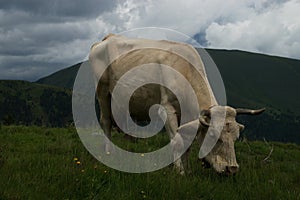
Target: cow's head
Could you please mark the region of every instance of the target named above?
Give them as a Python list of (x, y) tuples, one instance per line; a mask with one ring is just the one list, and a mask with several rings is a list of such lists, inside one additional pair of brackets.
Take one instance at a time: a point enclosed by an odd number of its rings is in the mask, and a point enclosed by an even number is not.
[(264, 109), (257, 110), (241, 109), (235, 109), (231, 107), (227, 106), (215, 106), (207, 110), (202, 110), (199, 120), (201, 125), (199, 129), (200, 131), (199, 137), (201, 146), (205, 137), (215, 138), (216, 143), (212, 150), (207, 154), (203, 160), (203, 162), (207, 163), (215, 169), (218, 173), (233, 174), (238, 173), (239, 166), (236, 160), (236, 156), (235, 152), (234, 143), (239, 137), (240, 133), (244, 128), (244, 126), (236, 121), (236, 116), (240, 114), (248, 114), (253, 115), (263, 113)]

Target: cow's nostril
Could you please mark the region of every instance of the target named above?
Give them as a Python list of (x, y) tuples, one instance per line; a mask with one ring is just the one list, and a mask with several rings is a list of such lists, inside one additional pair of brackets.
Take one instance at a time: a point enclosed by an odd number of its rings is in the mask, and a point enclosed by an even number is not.
[(239, 168), (236, 166), (226, 166), (226, 169), (227, 173), (234, 174), (236, 174), (238, 172)]

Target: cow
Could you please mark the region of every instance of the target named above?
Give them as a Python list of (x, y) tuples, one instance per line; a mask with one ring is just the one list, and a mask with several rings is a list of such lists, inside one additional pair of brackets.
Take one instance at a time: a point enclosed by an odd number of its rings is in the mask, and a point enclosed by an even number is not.
[[(120, 35), (109, 34), (100, 42), (94, 44), (91, 48), (89, 56), (89, 61), (91, 65), (97, 81), (96, 95), (99, 103), (101, 112), (100, 117), (100, 124), (105, 134), (110, 138), (111, 136), (111, 129), (114, 122), (111, 105), (113, 91), (121, 77), (131, 70), (138, 66), (151, 63), (157, 63), (161, 65), (167, 65), (181, 74), (191, 85), (197, 98), (196, 104), (199, 109), (199, 115), (191, 117), (191, 121), (179, 127), (181, 116), (181, 111), (179, 103), (174, 93), (164, 86), (156, 84), (152, 84), (144, 85), (135, 91), (130, 100), (130, 116), (138, 121), (149, 121), (149, 108), (156, 103), (162, 105), (166, 112), (166, 120), (164, 125), (175, 151), (182, 138), (179, 133), (185, 126), (196, 125), (197, 129), (197, 136), (201, 146), (210, 127), (213, 130), (221, 127), (219, 135), (216, 143), (210, 152), (204, 157), (204, 161), (211, 165), (216, 172), (223, 174), (234, 174), (238, 172), (239, 168), (235, 154), (234, 143), (239, 137), (240, 132), (244, 129), (244, 126), (236, 121), (236, 116), (240, 114), (256, 115), (261, 113), (266, 109), (258, 109), (258, 110), (235, 108), (228, 106), (219, 105), (213, 93), (207, 77), (203, 63), (195, 48), (190, 45), (183, 43), (164, 40), (153, 40), (137, 38), (130, 38)], [(180, 174), (184, 174), (187, 163), (189, 149), (183, 155), (174, 161), (174, 165)], [(170, 78), (167, 72), (162, 69), (160, 73), (150, 74), (148, 76), (160, 76), (170, 85), (179, 88), (183, 85)], [(223, 112), (224, 120), (218, 121)], [(102, 65), (109, 65), (105, 70)], [(134, 77), (138, 80), (144, 77)], [(186, 55), (184, 58), (178, 54)], [(192, 61), (188, 62), (185, 58), (187, 58)], [(214, 135), (214, 130), (209, 133)], [(216, 117), (212, 121), (212, 116)], [(196, 69), (194, 65), (199, 66)]]

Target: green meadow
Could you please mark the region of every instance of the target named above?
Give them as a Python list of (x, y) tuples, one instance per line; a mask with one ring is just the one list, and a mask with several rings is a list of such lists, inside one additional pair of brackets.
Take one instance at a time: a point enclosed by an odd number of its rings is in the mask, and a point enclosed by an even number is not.
[[(240, 172), (234, 176), (222, 176), (217, 174), (211, 169), (203, 168), (197, 157), (199, 149), (197, 143), (193, 144), (189, 161), (191, 169), (190, 173), (184, 176), (178, 175), (171, 165), (155, 172), (140, 174), (131, 174), (114, 170), (102, 164), (89, 154), (82, 144), (74, 128), (50, 128), (18, 126), (0, 126), (0, 199), (122, 199), (181, 199), (284, 199), (300, 199), (300, 147), (294, 144), (286, 144), (273, 142), (251, 141), (243, 140), (236, 142), (236, 149), (237, 159), (240, 165)], [(138, 140), (132, 141), (125, 139), (122, 134), (113, 133), (113, 141), (125, 149), (136, 151), (152, 150), (165, 144), (167, 140), (164, 133), (147, 140)]]

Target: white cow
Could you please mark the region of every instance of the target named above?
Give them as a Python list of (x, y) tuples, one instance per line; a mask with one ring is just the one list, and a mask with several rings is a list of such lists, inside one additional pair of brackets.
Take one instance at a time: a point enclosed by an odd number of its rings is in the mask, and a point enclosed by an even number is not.
[[(205, 158), (205, 159), (217, 172), (222, 173), (235, 174), (238, 170), (239, 166), (237, 163), (234, 147), (234, 143), (239, 136), (240, 131), (245, 127), (235, 121), (238, 114), (258, 114), (264, 111), (264, 109), (257, 110), (237, 109), (227, 106), (222, 106), (218, 105), (208, 81), (202, 61), (196, 50), (191, 46), (186, 44), (161, 40), (133, 39), (118, 35), (109, 34), (100, 42), (93, 45), (90, 52), (89, 59), (97, 79), (99, 81), (97, 89), (97, 95), (101, 110), (100, 123), (106, 135), (110, 138), (113, 121), (112, 117), (111, 102), (113, 89), (124, 74), (138, 66), (142, 66), (146, 64), (153, 63), (169, 66), (181, 74), (190, 84), (196, 96), (196, 104), (200, 111), (196, 117), (198, 120), (189, 123), (185, 121), (187, 127), (192, 123), (197, 123), (198, 131), (198, 135), (201, 144), (205, 137), (209, 126), (213, 130), (221, 127), (217, 143)], [(165, 127), (174, 147), (174, 151), (180, 151), (176, 148), (182, 148), (182, 136), (177, 132), (183, 127), (178, 127), (181, 118), (181, 109), (178, 100), (172, 91), (161, 85), (155, 84), (147, 84), (135, 91), (130, 100), (130, 116), (139, 121), (150, 121), (148, 113), (150, 108), (153, 104), (161, 104), (165, 109), (167, 113)], [(162, 69), (159, 73), (155, 72), (148, 74), (150, 76), (159, 76), (167, 84), (173, 86), (181, 91), (186, 89), (174, 79), (170, 78), (168, 72)], [(175, 167), (183, 174), (187, 163), (188, 151), (186, 151), (181, 158), (175, 160)], [(218, 117), (225, 113), (224, 120), (220, 122)], [(104, 72), (103, 65), (110, 65)], [(135, 77), (137, 82), (144, 77)], [(211, 120), (212, 116), (216, 116), (215, 120)], [(192, 120), (196, 116), (191, 116)]]

